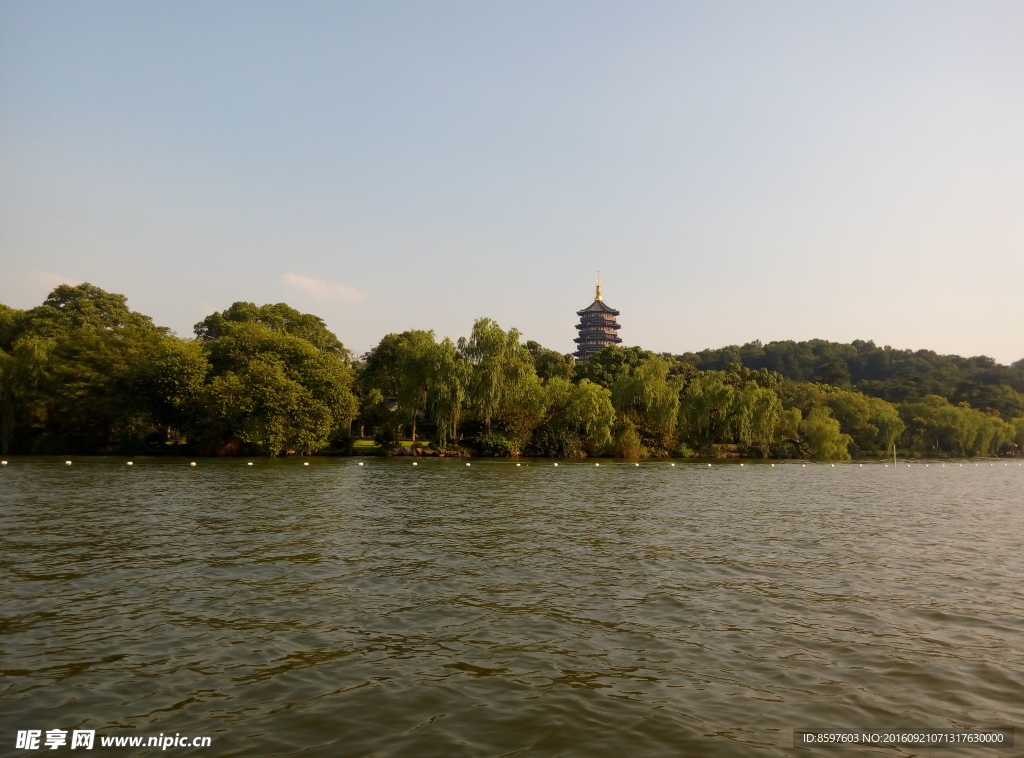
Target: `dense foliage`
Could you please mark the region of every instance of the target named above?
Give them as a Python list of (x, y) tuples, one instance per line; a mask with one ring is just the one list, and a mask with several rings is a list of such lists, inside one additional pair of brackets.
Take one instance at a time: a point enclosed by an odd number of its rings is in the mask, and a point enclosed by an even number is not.
[(607, 347), (583, 364), (481, 318), (457, 343), (419, 329), (386, 336), (357, 362), (318, 317), (285, 306), (236, 303), (196, 324), (196, 339), (180, 339), (127, 307), (124, 297), (84, 284), (57, 287), (41, 306), (22, 312), (0, 305), (0, 441), (4, 452), (189, 452), (274, 455), (323, 451), (352, 452), (356, 437), (373, 438), (380, 450), (400, 449), (401, 440), (442, 453), (511, 456), (755, 456), (836, 460), (891, 453), (894, 444), (903, 450), (932, 455), (994, 455), (1024, 446), (1024, 365), (1002, 366), (985, 357), (967, 358), (880, 348), (869, 342), (753, 343), (681, 356), (659, 355), (634, 347)]
[(58, 286), (41, 306), (27, 311), (0, 309), (0, 388), (2, 415), (0, 444), (5, 452), (65, 453), (130, 452), (191, 449), (214, 454), (245, 452), (275, 455), (290, 450), (309, 453), (325, 447), (338, 429), (347, 427), (357, 410), (350, 359), (343, 346), (317, 317), (300, 313), (282, 304), (259, 307), (242, 302), (197, 324), (195, 340), (183, 340), (154, 325), (149, 318), (129, 310), (124, 297), (84, 284)]
[(783, 341), (764, 344), (757, 342), (676, 356), (682, 360), (704, 370), (722, 370), (735, 366), (773, 371), (794, 382), (820, 383), (845, 388), (852, 388), (893, 403), (913, 403), (922, 401), (927, 394), (944, 397), (954, 404), (965, 402), (979, 410), (996, 412), (1005, 420), (1024, 415), (1024, 358), (1010, 366), (1000, 365), (986, 355), (967, 358), (940, 355), (930, 350), (898, 350), (889, 346), (879, 347), (872, 342), (858, 341), (849, 344), (813, 340), (804, 342)]

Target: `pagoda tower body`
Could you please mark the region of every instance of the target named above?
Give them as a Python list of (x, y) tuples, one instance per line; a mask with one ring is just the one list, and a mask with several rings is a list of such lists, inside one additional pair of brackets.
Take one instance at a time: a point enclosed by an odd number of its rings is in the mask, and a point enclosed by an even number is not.
[(605, 305), (602, 297), (601, 282), (600, 277), (597, 281), (595, 300), (591, 305), (577, 313), (580, 317), (580, 323), (575, 326), (580, 335), (573, 340), (579, 346), (574, 354), (577, 360), (584, 361), (606, 346), (623, 342), (616, 334), (621, 327), (615, 320), (620, 312)]

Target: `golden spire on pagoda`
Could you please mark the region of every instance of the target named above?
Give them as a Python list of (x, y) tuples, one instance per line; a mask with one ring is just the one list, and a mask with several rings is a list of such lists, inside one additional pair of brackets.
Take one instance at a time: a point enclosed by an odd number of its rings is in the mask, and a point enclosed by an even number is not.
[(596, 286), (596, 294), (595, 299), (600, 302), (603, 298), (602, 297), (601, 282), (600, 273), (598, 270), (598, 276)]

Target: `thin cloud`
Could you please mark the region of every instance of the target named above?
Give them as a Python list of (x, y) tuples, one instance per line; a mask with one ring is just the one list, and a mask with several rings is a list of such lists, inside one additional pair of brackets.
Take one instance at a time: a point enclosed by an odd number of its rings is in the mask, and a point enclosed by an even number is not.
[(30, 271), (29, 275), (34, 282), (45, 287), (50, 291), (60, 285), (65, 284), (75, 286), (83, 283), (83, 281), (75, 278), (52, 272), (35, 270), (37, 271)]
[(287, 273), (282, 277), (286, 283), (318, 299), (337, 299), (353, 301), (364, 299), (365, 294), (355, 288), (293, 273)]

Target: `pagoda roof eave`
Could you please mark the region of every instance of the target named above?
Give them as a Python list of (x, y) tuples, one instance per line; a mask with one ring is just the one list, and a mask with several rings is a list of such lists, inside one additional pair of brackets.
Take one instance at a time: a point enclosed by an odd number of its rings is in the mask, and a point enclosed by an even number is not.
[(577, 315), (581, 316), (590, 313), (607, 313), (616, 316), (620, 315), (618, 311), (608, 306), (601, 300), (595, 300), (592, 304), (583, 310), (577, 311)]

